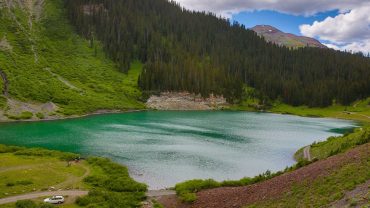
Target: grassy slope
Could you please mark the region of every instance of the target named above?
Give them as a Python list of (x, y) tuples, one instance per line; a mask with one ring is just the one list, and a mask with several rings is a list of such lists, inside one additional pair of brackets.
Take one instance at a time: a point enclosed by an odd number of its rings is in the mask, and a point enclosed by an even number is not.
[[(370, 126), (365, 126), (355, 130), (353, 133), (342, 136), (334, 137), (330, 137), (325, 141), (317, 143), (313, 143), (310, 147), (311, 158), (323, 159), (335, 154), (345, 151), (358, 145), (365, 143), (370, 142)], [(303, 159), (303, 148), (295, 152), (295, 159), (298, 161)]]
[(366, 123), (370, 123), (370, 98), (364, 100), (358, 101), (349, 106), (335, 105), (323, 108), (310, 108), (306, 106), (293, 106), (289, 105), (276, 101), (272, 102), (269, 106), (262, 104), (261, 100), (256, 97), (260, 97), (259, 92), (254, 89), (249, 87), (245, 87), (245, 91), (242, 102), (229, 108), (232, 110), (236, 110), (251, 111), (262, 110), (275, 113), (288, 114), (311, 117), (327, 117), (344, 119), (353, 120)]
[[(40, 21), (33, 20), (33, 26), (31, 30), (28, 24), (28, 10), (17, 7), (9, 11), (5, 8), (1, 9), (0, 28), (0, 38), (6, 37), (12, 47), (12, 51), (0, 51), (0, 66), (7, 74), (10, 84), (9, 89), (11, 97), (20, 100), (30, 102), (34, 101), (42, 103), (52, 101), (62, 107), (61, 113), (69, 115), (90, 112), (100, 109), (131, 109), (144, 108), (143, 104), (137, 101), (142, 94), (137, 86), (137, 76), (142, 68), (140, 63), (134, 63), (128, 76), (118, 71), (115, 64), (104, 55), (101, 45), (97, 41), (92, 48), (88, 41), (78, 36), (67, 21), (62, 0), (46, 0)], [(35, 55), (32, 46), (39, 61), (35, 62)], [(16, 16), (18, 24), (11, 17)], [(69, 83), (72, 87), (62, 81), (61, 78)]]
[[(246, 207), (293, 207), (327, 207), (330, 203), (343, 198), (345, 193), (356, 188), (356, 186), (364, 183), (370, 179), (369, 169), (370, 161), (368, 157), (363, 157), (358, 161), (349, 163), (339, 168), (327, 176), (320, 176), (311, 182), (301, 182), (294, 185), (289, 192), (285, 193), (282, 197), (275, 199), (267, 200)], [(370, 200), (368, 198), (364, 200)], [(365, 205), (364, 207), (369, 207)]]
[[(0, 199), (8, 196), (22, 194), (35, 191), (46, 190), (51, 186), (53, 186), (64, 189), (77, 189), (81, 188), (95, 191), (79, 200), (79, 205), (75, 204), (63, 205), (65, 208), (93, 206), (102, 207), (107, 207), (111, 205), (111, 201), (114, 201), (118, 207), (137, 207), (144, 198), (144, 193), (146, 190), (146, 186), (131, 179), (129, 175), (126, 167), (113, 163), (107, 159), (97, 158), (90, 158), (77, 164), (72, 164), (69, 168), (66, 161), (77, 157), (78, 155), (70, 153), (66, 153), (36, 148), (23, 148), (0, 145)], [(80, 177), (79, 181), (72, 184), (66, 184), (60, 187), (56, 185), (66, 181), (72, 177)], [(15, 207), (15, 203), (0, 205), (1, 208)], [(91, 172), (83, 181), (81, 177), (85, 174), (88, 168)], [(39, 203), (43, 199), (35, 199), (34, 202)]]
[(354, 120), (362, 122), (370, 123), (370, 98), (357, 102), (350, 106), (335, 105), (324, 108), (311, 108), (304, 106), (295, 107), (284, 104), (277, 104), (272, 107), (269, 111), (277, 113), (290, 114), (298, 115), (302, 116), (319, 117), (328, 117), (346, 119), (350, 120)]
[[(46, 190), (50, 187), (61, 183), (71, 177), (81, 177), (86, 171), (83, 164), (73, 165), (71, 167), (67, 167), (65, 162), (61, 161), (57, 158), (53, 157), (21, 156), (12, 154), (0, 154), (0, 160), (6, 164), (5, 168), (11, 168), (12, 166), (15, 168), (19, 167), (22, 169), (9, 169), (9, 170), (0, 172), (0, 198), (31, 192), (35, 190)], [(72, 184), (70, 186), (83, 188), (82, 184)], [(21, 168), (22, 166), (28, 168)]]
[[(298, 205), (301, 207), (318, 207), (326, 205), (331, 202), (341, 199), (344, 195), (345, 192), (353, 189), (358, 185), (363, 183), (370, 179), (370, 171), (369, 173), (370, 162), (369, 158), (362, 158), (361, 163), (353, 163), (347, 164), (328, 176), (323, 177), (319, 177), (310, 183), (301, 183), (297, 184), (287, 193), (281, 198), (273, 200), (268, 200), (264, 202), (255, 204), (247, 207), (295, 207)], [(367, 125), (363, 127), (355, 130), (355, 132), (343, 136), (335, 137), (331, 137), (324, 141), (312, 145), (310, 150), (312, 158), (323, 159), (328, 157), (345, 151), (358, 145), (370, 142), (370, 129)], [(296, 160), (302, 160), (302, 149), (295, 154)]]

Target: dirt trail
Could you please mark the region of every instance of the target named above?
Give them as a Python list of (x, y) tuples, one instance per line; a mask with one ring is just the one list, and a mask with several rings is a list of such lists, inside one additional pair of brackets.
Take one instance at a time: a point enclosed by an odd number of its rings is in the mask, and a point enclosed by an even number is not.
[(51, 163), (40, 163), (42, 164), (30, 165), (25, 165), (10, 167), (0, 168), (0, 173), (10, 171), (18, 170), (31, 169), (37, 167), (44, 166), (49, 164)]
[(303, 150), (303, 157), (309, 161), (311, 161), (310, 148), (310, 146), (306, 146)]
[(158, 200), (162, 198), (163, 197), (176, 197), (176, 192), (173, 190), (169, 190), (164, 189), (160, 190), (151, 190), (147, 191), (146, 196), (147, 196), (147, 200), (143, 202), (141, 208), (154, 208), (154, 205), (152, 201), (154, 198), (154, 200)]
[(82, 176), (78, 177), (71, 175), (63, 182), (54, 186), (56, 188), (54, 189), (59, 189), (69, 187), (67, 186), (72, 186), (77, 183), (81, 181), (91, 173), (91, 172), (90, 168), (84, 165), (80, 165), (85, 169), (85, 173)]
[(3, 86), (2, 95), (6, 97), (8, 97), (8, 88), (9, 82), (5, 73), (0, 69), (0, 76), (3, 80)]
[(165, 196), (172, 195), (176, 195), (176, 192), (173, 190), (149, 190), (146, 194), (147, 197), (156, 197)]
[(50, 68), (45, 68), (45, 70), (49, 72), (52, 76), (56, 77), (57, 79), (68, 87), (74, 90), (82, 92), (82, 90), (71, 83), (67, 80), (61, 76), (53, 72), (52, 72)]
[(87, 195), (88, 193), (88, 191), (76, 190), (70, 190), (66, 191), (49, 191), (32, 193), (21, 195), (4, 198), (0, 199), (0, 204), (6, 204), (15, 202), (19, 200), (33, 199), (41, 197), (46, 197), (55, 195), (70, 196), (74, 197)]

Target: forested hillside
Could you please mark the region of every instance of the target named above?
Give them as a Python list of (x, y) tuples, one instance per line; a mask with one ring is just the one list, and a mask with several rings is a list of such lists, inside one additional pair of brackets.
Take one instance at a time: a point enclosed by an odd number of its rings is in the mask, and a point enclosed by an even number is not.
[(229, 101), (236, 102), (240, 99), (245, 84), (258, 90), (262, 96), (266, 96), (271, 99), (280, 99), (286, 103), (294, 105), (323, 106), (331, 105), (333, 101), (346, 105), (355, 100), (370, 96), (370, 59), (358, 54), (350, 54), (329, 49), (307, 48), (291, 49), (267, 43), (252, 31), (246, 30), (244, 26), (237, 23), (230, 24), (227, 20), (217, 18), (212, 14), (187, 11), (173, 2), (162, 0), (65, 0), (71, 22), (75, 25), (77, 30), (94, 44), (94, 38), (101, 40), (108, 55), (118, 63), (122, 72), (127, 72), (132, 61), (138, 59), (146, 64), (139, 80), (140, 87), (145, 91), (189, 91), (207, 96), (211, 93), (224, 95)]
[(107, 58), (100, 44), (96, 42), (94, 48), (90, 47), (90, 42), (79, 36), (69, 22), (63, 0), (28, 0), (22, 1), (0, 0), (0, 74), (5, 76), (8, 81), (4, 85), (4, 79), (0, 76), (0, 120), (6, 120), (6, 117), (14, 119), (45, 118), (61, 115), (81, 114), (102, 109), (132, 109), (145, 107), (138, 100), (142, 94), (137, 86), (137, 78), (141, 71), (141, 63), (137, 62), (131, 65), (131, 71), (127, 74), (121, 73), (114, 62)]

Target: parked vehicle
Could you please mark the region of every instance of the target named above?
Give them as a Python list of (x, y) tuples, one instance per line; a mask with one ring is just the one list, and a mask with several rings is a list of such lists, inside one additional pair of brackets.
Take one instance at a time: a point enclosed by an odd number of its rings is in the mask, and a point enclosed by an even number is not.
[(55, 204), (59, 204), (64, 203), (64, 197), (62, 196), (52, 196), (52, 197), (44, 199), (45, 204), (46, 203)]

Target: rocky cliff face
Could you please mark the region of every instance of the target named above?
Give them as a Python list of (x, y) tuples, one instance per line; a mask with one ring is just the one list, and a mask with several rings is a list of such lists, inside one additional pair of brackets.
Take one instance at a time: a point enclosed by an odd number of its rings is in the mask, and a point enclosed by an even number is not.
[(293, 34), (283, 32), (274, 27), (267, 25), (258, 25), (250, 29), (254, 31), (258, 34), (258, 35), (264, 37), (266, 41), (271, 42), (272, 42), (279, 45), (293, 48), (304, 47), (313, 47), (326, 48), (326, 46), (320, 43), (318, 40), (311, 38), (303, 36), (297, 36)]
[(199, 95), (192, 94), (185, 92), (165, 92), (167, 93), (162, 93), (158, 96), (152, 95), (148, 100), (146, 104), (148, 108), (160, 110), (209, 110), (222, 109), (228, 106), (226, 99), (221, 96), (212, 96), (212, 95), (208, 98), (203, 98)]

